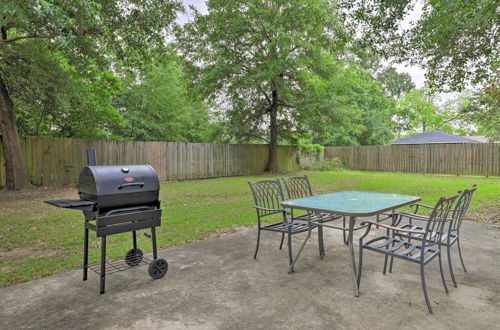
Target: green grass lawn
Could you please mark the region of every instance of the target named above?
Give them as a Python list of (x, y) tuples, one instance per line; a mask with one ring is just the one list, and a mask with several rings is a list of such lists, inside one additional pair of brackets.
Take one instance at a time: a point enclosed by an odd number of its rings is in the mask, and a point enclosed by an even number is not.
[[(81, 212), (61, 209), (42, 203), (46, 199), (77, 198), (75, 186), (55, 189), (36, 189), (29, 192), (13, 193), (4, 191), (0, 193), (0, 287), (30, 280), (67, 270), (81, 267), (83, 239), (83, 217)], [(241, 226), (254, 225), (256, 220), (249, 188), (247, 182), (276, 176), (260, 176), (224, 178), (165, 183), (161, 187), (161, 198), (163, 210), (163, 222), (157, 233), (159, 249), (187, 243), (221, 233), (238, 230)], [(500, 178), (417, 175), (394, 173), (374, 173), (354, 171), (334, 172), (308, 172), (315, 194), (343, 190), (360, 190), (418, 195), (423, 197), (422, 203), (432, 204), (441, 196), (478, 184), (468, 215), (468, 219), (484, 222), (500, 222)], [(131, 233), (126, 233), (108, 237), (108, 255), (110, 259), (121, 258), (131, 246)], [(89, 259), (92, 263), (99, 260), (99, 241), (91, 231)], [(151, 241), (139, 234), (139, 247), (146, 252), (151, 251)], [(251, 248), (249, 256), (254, 252)]]

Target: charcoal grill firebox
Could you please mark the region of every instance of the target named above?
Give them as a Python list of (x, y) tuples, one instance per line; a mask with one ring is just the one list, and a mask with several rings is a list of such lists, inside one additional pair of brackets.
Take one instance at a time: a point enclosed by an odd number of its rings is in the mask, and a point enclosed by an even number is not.
[[(88, 151), (89, 166), (83, 168), (80, 174), (78, 185), (79, 200), (50, 200), (45, 202), (55, 206), (83, 211), (85, 219), (84, 226), (84, 242), (83, 281), (87, 280), (88, 268), (100, 275), (100, 294), (105, 293), (105, 275), (118, 272), (133, 267), (143, 265), (149, 265), (149, 275), (154, 279), (162, 278), (168, 270), (168, 264), (166, 260), (157, 257), (156, 234), (156, 227), (161, 225), (161, 212), (160, 203), (158, 199), (160, 186), (155, 170), (150, 165), (106, 166), (95, 166), (95, 151)], [(132, 232), (133, 248), (126, 253), (124, 259), (106, 263), (106, 236), (125, 232)], [(89, 266), (88, 259), (88, 250), (89, 230), (95, 231), (97, 237), (101, 237), (101, 259), (99, 264)], [(144, 234), (152, 239), (153, 260), (146, 258), (137, 246), (136, 230), (150, 229), (151, 234)]]

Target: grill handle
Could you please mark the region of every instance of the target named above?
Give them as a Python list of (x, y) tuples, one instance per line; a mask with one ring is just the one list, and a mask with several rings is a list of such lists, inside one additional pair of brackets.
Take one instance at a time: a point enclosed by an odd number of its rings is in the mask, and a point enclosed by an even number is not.
[(135, 182), (131, 183), (128, 183), (122, 184), (117, 188), (121, 190), (122, 189), (128, 187), (135, 186), (139, 186), (141, 188), (145, 186), (144, 182)]

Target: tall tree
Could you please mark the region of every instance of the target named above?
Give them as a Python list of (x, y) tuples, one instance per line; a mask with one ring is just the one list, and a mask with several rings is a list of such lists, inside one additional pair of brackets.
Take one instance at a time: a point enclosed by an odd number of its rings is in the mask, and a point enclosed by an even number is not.
[(399, 138), (402, 133), (423, 133), (430, 129), (440, 129), (444, 126), (446, 117), (441, 114), (439, 108), (435, 103), (434, 96), (429, 92), (421, 89), (417, 89), (408, 93), (397, 103), (395, 120), (396, 122), (396, 131)]
[(208, 107), (188, 86), (188, 82), (182, 69), (182, 60), (169, 49), (165, 49), (142, 65), (140, 71), (140, 79), (136, 79), (134, 73), (128, 79), (122, 91), (117, 97), (117, 106), (124, 117), (124, 127), (117, 132), (120, 136), (137, 140), (201, 142), (208, 142), (211, 127), (208, 116)]
[(29, 185), (16, 123), (15, 109), (10, 94), (10, 88), (5, 82), (3, 68), (6, 59), (18, 57), (36, 60), (20, 50), (25, 43), (42, 42), (49, 48), (59, 50), (77, 70), (85, 70), (90, 61), (93, 64), (109, 70), (111, 60), (124, 61), (138, 59), (140, 54), (146, 56), (151, 49), (164, 45), (166, 32), (170, 23), (176, 18), (176, 11), (182, 7), (177, 0), (152, 1), (148, 0), (126, 0), (122, 1), (104, 0), (28, 0), (24, 1), (4, 0), (0, 4), (0, 117), (0, 130), (5, 153), (7, 187), (11, 189), (23, 189)]
[(377, 75), (377, 79), (381, 82), (383, 88), (386, 93), (397, 100), (401, 98), (405, 94), (410, 91), (416, 88), (411, 77), (408, 73), (398, 73), (394, 67), (388, 67), (383, 70)]
[(482, 91), (470, 93), (461, 98), (458, 108), (458, 114), (461, 120), (473, 125), (476, 129), (474, 133), (475, 134), (488, 136), (490, 141), (500, 141), (500, 87), (497, 85), (492, 85), (483, 89)]
[(374, 80), (371, 74), (356, 64), (341, 63), (332, 63), (327, 77), (310, 76), (310, 84), (304, 93), (311, 93), (305, 97), (317, 101), (317, 108), (306, 121), (306, 126), (315, 143), (326, 145), (365, 145), (384, 144), (392, 139), (393, 124), (390, 117), (394, 114), (395, 101), (384, 93), (378, 81)]
[(193, 22), (184, 25), (177, 33), (178, 50), (192, 63), (195, 75), (194, 82), (207, 100), (215, 102), (225, 121), (226, 135), (242, 142), (257, 139), (269, 141), (269, 157), (268, 170), (272, 171), (276, 170), (276, 148), (279, 138), (286, 138), (305, 117), (310, 105), (299, 97), (308, 72), (322, 73), (320, 57), (325, 52), (339, 54), (348, 40), (348, 36), (344, 31), (342, 19), (335, 1), (321, 0), (208, 0), (208, 15), (195, 12)]
[(9, 95), (13, 102), (16, 113), (16, 120), (19, 133), (23, 135), (34, 136), (52, 136), (90, 138), (114, 138), (110, 130), (122, 124), (122, 116), (112, 104), (113, 98), (118, 91), (121, 84), (120, 80), (113, 74), (89, 61), (85, 70), (77, 70), (59, 50), (49, 48), (43, 40), (34, 40), (30, 42), (17, 45), (17, 53), (24, 55), (17, 57), (9, 57), (4, 61), (1, 71), (5, 82), (9, 89)]

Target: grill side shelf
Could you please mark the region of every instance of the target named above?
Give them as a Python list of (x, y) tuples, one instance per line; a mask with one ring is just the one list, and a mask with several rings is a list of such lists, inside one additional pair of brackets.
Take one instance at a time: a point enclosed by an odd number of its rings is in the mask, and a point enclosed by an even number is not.
[(46, 203), (57, 207), (87, 211), (91, 211), (95, 210), (96, 206), (96, 203), (92, 201), (83, 200), (77, 199), (65, 199), (63, 200), (51, 200), (43, 201)]

